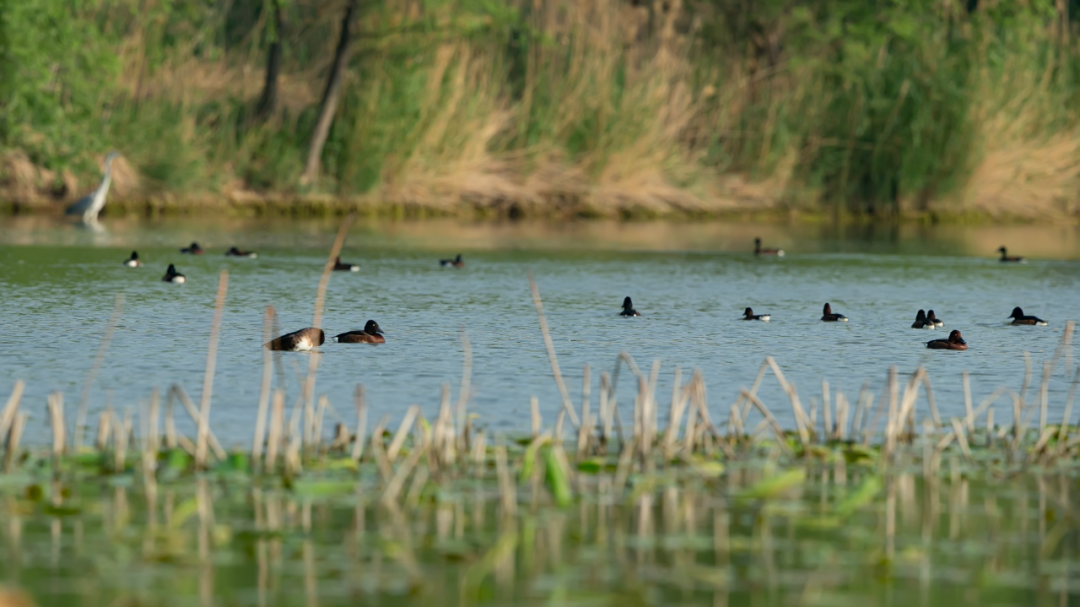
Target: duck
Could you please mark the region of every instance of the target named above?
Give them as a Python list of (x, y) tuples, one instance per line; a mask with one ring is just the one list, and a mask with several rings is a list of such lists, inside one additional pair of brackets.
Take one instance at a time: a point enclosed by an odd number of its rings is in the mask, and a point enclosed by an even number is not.
[(204, 251), (200, 245), (196, 242), (192, 242), (190, 246), (186, 248), (181, 248), (180, 251), (183, 254), (203, 255)]
[(461, 254), (459, 254), (453, 259), (441, 259), (439, 262), (441, 267), (453, 267), (460, 268), (464, 267), (464, 263)]
[(932, 322), (935, 327), (943, 327), (944, 324), (943, 321), (937, 318), (933, 310), (932, 309), (927, 312), (926, 318), (927, 322)]
[(1026, 263), (1025, 257), (1020, 256), (1007, 256), (1007, 250), (1005, 246), (1001, 246), (998, 250), (1001, 254), (1000, 262), (1005, 263)]
[(927, 349), (966, 350), (969, 349), (966, 342), (962, 337), (960, 330), (952, 330), (948, 338), (932, 340), (927, 342)]
[(123, 263), (124, 266), (131, 268), (141, 267), (143, 264), (139, 258), (137, 251), (132, 251), (131, 256), (125, 261)]
[(280, 336), (264, 344), (265, 348), (275, 351), (293, 351), (298, 352), (309, 351), (316, 347), (325, 343), (325, 334), (323, 330), (315, 328), (309, 327)]
[(257, 253), (250, 251), (245, 251), (241, 250), (234, 246), (226, 251), (225, 255), (234, 257), (257, 258)]
[(1020, 307), (1015, 307), (1012, 312), (1011, 316), (1008, 318), (1012, 319), (1011, 325), (1016, 326), (1026, 325), (1047, 326), (1047, 322), (1035, 316), (1025, 315)]
[(754, 315), (752, 308), (748, 307), (744, 309), (744, 316), (739, 320), (745, 320), (747, 321), (756, 320), (768, 322), (771, 318), (771, 315), (769, 314)]
[(177, 271), (173, 263), (169, 265), (162, 281), (180, 284), (186, 283), (186, 277)]
[(385, 343), (385, 338), (377, 322), (373, 320), (368, 320), (365, 325), (363, 330), (359, 331), (352, 331), (340, 334), (334, 337), (333, 340), (338, 343), (365, 343), (376, 344)]
[(335, 263), (333, 269), (335, 271), (345, 271), (358, 272), (360, 269), (358, 265), (345, 263), (341, 262), (340, 256), (335, 258)]
[(937, 326), (933, 322), (929, 320), (927, 315), (923, 309), (918, 310), (915, 322), (911, 326), (912, 329), (933, 329)]
[(633, 317), (642, 316), (637, 311), (633, 309), (633, 304), (631, 298), (628, 296), (624, 298), (622, 306), (622, 310), (619, 314), (620, 316), (629, 317)]
[(758, 256), (763, 255), (771, 255), (781, 257), (785, 254), (782, 249), (770, 248), (761, 248), (761, 238), (755, 238), (755, 245), (754, 254)]
[(849, 318), (839, 313), (833, 313), (829, 303), (825, 303), (823, 309), (823, 316), (821, 317), (821, 321), (830, 322), (847, 322)]

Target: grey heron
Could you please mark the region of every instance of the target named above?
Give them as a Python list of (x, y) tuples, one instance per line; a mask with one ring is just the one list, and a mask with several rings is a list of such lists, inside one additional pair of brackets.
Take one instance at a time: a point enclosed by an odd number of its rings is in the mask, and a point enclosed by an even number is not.
[(97, 222), (98, 215), (104, 206), (112, 178), (111, 171), (112, 161), (120, 154), (114, 151), (109, 153), (105, 159), (105, 167), (103, 179), (97, 189), (77, 201), (66, 209), (65, 215), (80, 215), (84, 224), (93, 224)]

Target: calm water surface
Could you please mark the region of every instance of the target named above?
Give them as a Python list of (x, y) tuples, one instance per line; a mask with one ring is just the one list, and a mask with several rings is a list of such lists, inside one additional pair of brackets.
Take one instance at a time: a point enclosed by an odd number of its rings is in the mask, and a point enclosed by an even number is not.
[[(619, 351), (629, 352), (643, 368), (659, 359), (661, 414), (665, 416), (675, 367), (703, 372), (714, 417), (723, 419), (740, 386), (750, 386), (765, 355), (775, 356), (806, 402), (820, 395), (823, 378), (853, 400), (866, 380), (877, 394), (891, 364), (904, 373), (926, 366), (944, 416), (963, 415), (961, 371), (970, 370), (976, 402), (1001, 384), (1019, 390), (1023, 380), (1023, 352), (1030, 352), (1037, 375), (1060, 341), (1067, 320), (1080, 318), (1080, 249), (1076, 228), (838, 227), (733, 224), (481, 224), (433, 221), (416, 223), (360, 223), (350, 232), (342, 259), (361, 265), (361, 272), (332, 274), (323, 324), (329, 335), (362, 328), (367, 319), (376, 319), (387, 334), (385, 346), (324, 344), (317, 388), (351, 421), (353, 387), (364, 384), (375, 420), (385, 412), (396, 418), (413, 402), (433, 418), (444, 382), (457, 389), (461, 377), (463, 331), (471, 342), (474, 362), (472, 410), (484, 425), (497, 430), (521, 430), (529, 427), (529, 397), (536, 394), (548, 424), (560, 407), (525, 275), (530, 268), (538, 281), (561, 366), (573, 394), (580, 395), (583, 365), (592, 365), (594, 408), (600, 370), (610, 370)], [(333, 221), (229, 220), (105, 221), (107, 231), (97, 233), (45, 218), (0, 219), (0, 345), (0, 392), (6, 394), (16, 379), (26, 379), (31, 439), (46, 437), (45, 395), (61, 390), (72, 412), (118, 293), (125, 293), (126, 307), (91, 396), (91, 411), (137, 405), (152, 389), (180, 382), (197, 401), (201, 389), (218, 271), (229, 269), (230, 279), (214, 382), (212, 424), (226, 443), (248, 441), (257, 404), (262, 366), (262, 314), (268, 304), (276, 307), (283, 332), (309, 326), (319, 274), (337, 227)], [(310, 354), (284, 353), (284, 386), (292, 402)], [(927, 351), (923, 342), (960, 328), (971, 347), (967, 352)], [(1049, 385), (1050, 414), (1060, 416), (1071, 375), (1060, 364)], [(1010, 327), (1004, 319), (1015, 305), (1050, 321), (1050, 327)], [(791, 418), (786, 398), (770, 378), (760, 393), (787, 425)], [(784, 259), (757, 259), (747, 253), (756, 234), (789, 252)], [(946, 330), (918, 331), (909, 328), (918, 308), (935, 309)], [(1002, 244), (1032, 259), (1025, 265), (1000, 265), (993, 251)], [(825, 300), (851, 319), (846, 325), (818, 322)], [(189, 284), (174, 285), (159, 281), (168, 262), (187, 275)], [(773, 315), (770, 324), (736, 321), (745, 306)], [(231, 245), (258, 250), (258, 260), (224, 258), (223, 251)], [(462, 252), (468, 265), (460, 270), (439, 268), (437, 260)], [(618, 318), (620, 301), (630, 294), (642, 318)], [(202, 257), (179, 255), (178, 248), (196, 239), (209, 251)], [(623, 373), (618, 402), (631, 406), (634, 387)], [(147, 266), (130, 270), (120, 264), (135, 247)], [(995, 416), (1005, 422), (1012, 416), (1003, 400)]]

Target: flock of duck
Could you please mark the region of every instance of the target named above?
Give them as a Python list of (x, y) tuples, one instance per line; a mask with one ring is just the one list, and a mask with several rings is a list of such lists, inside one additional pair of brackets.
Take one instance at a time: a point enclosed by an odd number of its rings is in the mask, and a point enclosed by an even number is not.
[[(325, 343), (325, 333), (322, 329), (308, 327), (278, 337), (266, 343), (265, 348), (280, 351), (308, 351)], [(359, 343), (374, 344), (385, 343), (384, 334), (376, 321), (368, 319), (363, 330), (351, 331), (339, 334), (331, 338), (338, 343)], [(952, 330), (947, 338), (927, 341), (927, 349), (966, 350), (968, 347), (959, 330)], [(944, 322), (936, 317), (934, 310), (926, 311), (919, 309), (911, 329), (934, 329), (944, 326)], [(1046, 326), (1047, 322), (1035, 316), (1025, 315), (1021, 307), (1015, 307), (1009, 317), (1013, 326), (1029, 325)], [(783, 249), (761, 247), (761, 238), (755, 238), (754, 255), (784, 257)], [(832, 312), (830, 303), (824, 303), (822, 322), (847, 322), (848, 318), (844, 314)], [(186, 282), (186, 278), (170, 262), (162, 281), (181, 284)], [(634, 307), (630, 296), (623, 299), (622, 310), (618, 316), (629, 317), (642, 316)], [(739, 320), (769, 322), (771, 314), (756, 314), (748, 306)], [(998, 249), (1001, 263), (1027, 263), (1023, 257), (1007, 255), (1007, 248), (1003, 246)], [(257, 258), (257, 253), (241, 250), (234, 246), (225, 251), (225, 257)], [(360, 269), (358, 265), (342, 262), (339, 255), (335, 260), (333, 270), (356, 272)], [(459, 254), (453, 259), (442, 259), (439, 266), (460, 268), (464, 267), (463, 256)], [(201, 255), (206, 252), (196, 241), (179, 251), (183, 254)], [(125, 266), (134, 268), (143, 266), (137, 252), (133, 251), (129, 259), (124, 262)]]

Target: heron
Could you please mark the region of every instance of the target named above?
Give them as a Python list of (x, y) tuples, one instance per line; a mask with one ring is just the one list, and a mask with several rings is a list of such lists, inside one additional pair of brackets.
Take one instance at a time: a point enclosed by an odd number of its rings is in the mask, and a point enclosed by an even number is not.
[(80, 199), (66, 209), (65, 215), (81, 215), (83, 224), (93, 224), (97, 222), (98, 215), (105, 204), (112, 177), (111, 172), (111, 163), (120, 153), (113, 151), (106, 155), (104, 175), (100, 184), (94, 191)]

